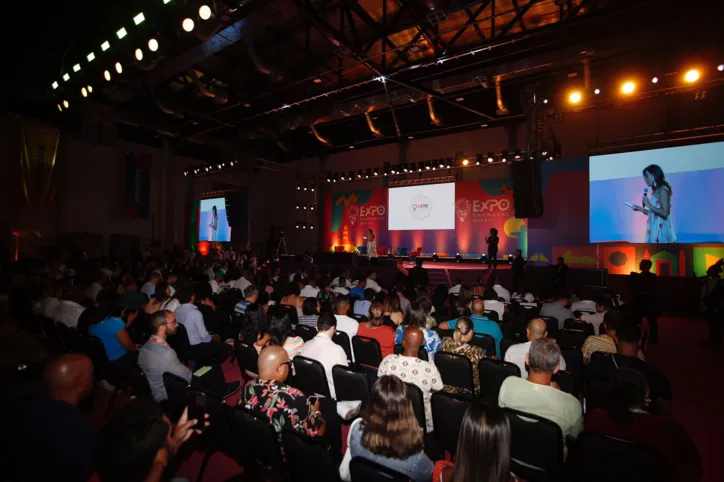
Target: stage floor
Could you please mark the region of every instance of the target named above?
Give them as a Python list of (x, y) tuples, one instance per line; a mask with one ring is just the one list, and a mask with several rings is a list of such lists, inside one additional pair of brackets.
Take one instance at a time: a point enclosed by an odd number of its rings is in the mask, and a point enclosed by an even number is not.
[[(423, 267), (429, 270), (434, 270), (438, 269), (443, 270), (466, 270), (487, 271), (487, 264), (466, 262), (460, 263), (444, 261), (436, 262), (426, 260)], [(405, 269), (409, 269), (415, 266), (415, 261), (403, 261), (402, 265)], [(507, 270), (511, 269), (511, 264), (503, 264), (499, 263), (497, 266), (497, 270)]]

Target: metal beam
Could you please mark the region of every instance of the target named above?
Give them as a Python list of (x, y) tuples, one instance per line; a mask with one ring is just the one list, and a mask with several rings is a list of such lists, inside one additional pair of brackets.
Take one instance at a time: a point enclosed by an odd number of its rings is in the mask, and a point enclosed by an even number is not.
[[(508, 22), (503, 28), (494, 38), (500, 38), (504, 36), (512, 29), (516, 22), (520, 23), (524, 31), (526, 26), (521, 22), (523, 17), (533, 5), (539, 2), (541, 0), (530, 0), (527, 4), (522, 7), (516, 9), (516, 13), (515, 17)], [(518, 3), (514, 1), (514, 6)]]
[[(468, 9), (465, 10), (468, 16), (468, 19), (462, 27), (461, 27), (447, 44), (442, 54), (445, 55), (449, 50), (455, 43), (471, 25), (476, 25), (476, 19), (482, 12), (491, 2), (493, 0), (487, 0), (471, 15)], [(481, 32), (478, 30), (479, 34)]]
[(386, 35), (382, 26), (373, 19), (366, 10), (357, 3), (348, 1), (347, 4), (361, 20), (367, 24), (379, 37), (381, 41), (392, 49), (396, 54), (406, 65), (410, 64), (409, 60), (405, 54), (401, 52), (398, 48)]

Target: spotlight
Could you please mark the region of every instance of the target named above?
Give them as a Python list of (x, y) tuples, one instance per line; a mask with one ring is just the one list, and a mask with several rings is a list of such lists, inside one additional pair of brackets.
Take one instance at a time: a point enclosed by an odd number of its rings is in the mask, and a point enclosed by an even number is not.
[(344, 181), (345, 179), (344, 173), (343, 175), (342, 173), (340, 177), (341, 181)]
[(103, 51), (107, 51), (110, 47), (110, 45), (108, 41), (104, 41), (101, 45), (102, 52)]
[(377, 168), (375, 168), (373, 172), (374, 177), (375, 176), (379, 176), (379, 169)]
[(57, 104), (57, 107), (60, 112), (64, 111), (63, 110), (62, 106), (60, 105), (62, 104)]
[(127, 35), (127, 31), (123, 27), (117, 31), (116, 34), (118, 38), (118, 39), (122, 39), (126, 37)]
[(307, 204), (303, 204), (303, 210), (307, 210)]
[(105, 70), (104, 73), (104, 77), (106, 81), (110, 81), (111, 79), (111, 75), (109, 71), (107, 70)]
[(295, 227), (297, 228), (295, 229), (299, 229), (300, 228), (300, 224), (298, 222)]
[(659, 80), (656, 76), (652, 78), (651, 81), (653, 84), (657, 84)]
[(428, 163), (425, 164), (425, 169), (428, 170), (432, 169), (431, 168), (430, 164)]
[(459, 254), (461, 253), (457, 253), (455, 259), (456, 259), (456, 263), (461, 263), (463, 261), (463, 257)]
[(123, 70), (122, 66), (120, 62), (116, 62), (115, 66), (115, 70), (116, 70), (118, 74), (122, 74)]
[(543, 99), (543, 103), (546, 104), (548, 103), (548, 99)]
[(92, 62), (95, 58), (95, 56), (93, 52), (92, 52), (87, 55), (87, 60), (88, 62)]
[(634, 93), (636, 89), (636, 85), (635, 82), (631, 81), (625, 81), (621, 86), (621, 93), (625, 95), (630, 95)]
[(69, 108), (69, 102), (66, 100), (64, 100), (63, 103), (64, 108)]
[(312, 224), (310, 224), (309, 227), (310, 230), (314, 230), (314, 225)]
[(304, 229), (308, 229), (307, 228), (306, 224), (302, 224), (302, 228)]
[(717, 70), (721, 72), (724, 71), (724, 64), (720, 64), (717, 66)]
[(138, 26), (139, 25), (144, 22), (145, 18), (145, 17), (143, 13), (139, 13), (133, 18), (134, 24)]
[(135, 57), (138, 61), (142, 61), (143, 57), (143, 51), (139, 48), (138, 47), (135, 51)]
[(582, 101), (582, 96), (581, 92), (576, 90), (577, 91), (573, 91), (569, 94), (568, 99), (569, 103), (574, 104), (578, 104)]
[(83, 97), (87, 97), (88, 93), (86, 88), (84, 87), (81, 88), (81, 93)]
[(221, 164), (217, 164), (217, 168), (220, 169), (222, 168), (222, 165)]
[(158, 42), (155, 38), (151, 38), (148, 42), (148, 47), (151, 52), (153, 52), (157, 51), (159, 46)]
[(700, 78), (700, 74), (699, 70), (695, 69), (690, 69), (685, 73), (684, 78), (685, 82), (689, 83), (693, 83), (699, 80)]
[(432, 259), (434, 263), (435, 262), (439, 261), (439, 257), (438, 257), (437, 253), (433, 253)]
[(52, 84), (52, 86), (53, 90), (57, 89), (59, 85), (57, 81), (54, 81)]
[(362, 171), (358, 171), (357, 174), (357, 178), (361, 178), (362, 176)]
[(445, 165), (442, 159), (439, 164), (439, 168), (441, 168), (441, 169), (445, 167)]
[(93, 87), (90, 85), (88, 85), (87, 88), (88, 93), (92, 93), (93, 91)]
[(492, 152), (488, 152), (487, 156), (487, 160), (489, 164), (490, 163), (494, 162), (494, 153)]
[(212, 13), (211, 8), (207, 5), (202, 5), (199, 9), (198, 13), (200, 18), (203, 20), (209, 20), (211, 17)]
[(469, 164), (469, 160), (467, 159), (463, 159), (462, 161), (462, 165), (464, 166), (468, 166)]
[(482, 159), (482, 154), (476, 154), (476, 165), (480, 166)]
[(306, 183), (304, 183), (303, 188), (304, 191), (307, 191), (308, 189), (308, 184)]
[(73, 67), (73, 71), (76, 72), (80, 71), (81, 70), (81, 66), (79, 64), (75, 64)]
[(184, 31), (189, 32), (193, 31), (193, 30), (195, 26), (194, 21), (190, 18), (185, 18), (182, 22), (182, 27)]
[(501, 162), (505, 163), (506, 161), (507, 163), (508, 155), (509, 155), (508, 151), (502, 151), (501, 158)]
[(184, 170), (183, 174), (185, 177), (188, 176), (189, 173), (188, 170)]
[(514, 159), (518, 160), (522, 158), (521, 151), (522, 150), (518, 149), (514, 152)]
[(329, 175), (327, 175), (326, 181), (329, 182), (331, 182), (331, 176)]
[(594, 93), (595, 95), (599, 95), (601, 91), (600, 92), (600, 88), (599, 90), (598, 88), (594, 90)]
[(393, 174), (393, 175), (397, 173), (395, 169), (393, 167), (391, 170), (391, 174)]
[(65, 82), (69, 81), (70, 77), (68, 73), (65, 73), (62, 78)]
[(483, 264), (487, 263), (487, 256), (486, 254), (482, 254), (480, 258), (481, 264)]
[(298, 183), (297, 188), (298, 191), (301, 190), (301, 185), (299, 184)]

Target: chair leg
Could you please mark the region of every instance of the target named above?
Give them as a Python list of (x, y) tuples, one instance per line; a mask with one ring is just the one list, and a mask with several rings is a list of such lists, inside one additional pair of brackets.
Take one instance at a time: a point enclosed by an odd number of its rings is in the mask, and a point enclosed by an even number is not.
[(207, 467), (212, 454), (211, 450), (207, 449), (204, 454), (204, 456), (196, 481), (198, 482), (202, 482), (203, 476)]

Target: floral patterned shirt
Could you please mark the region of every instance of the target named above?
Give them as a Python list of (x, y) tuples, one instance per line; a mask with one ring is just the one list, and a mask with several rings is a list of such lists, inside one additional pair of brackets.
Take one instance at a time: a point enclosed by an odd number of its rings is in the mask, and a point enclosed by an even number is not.
[[(424, 349), (427, 351), (430, 362), (434, 362), (434, 355), (441, 350), (441, 339), (437, 332), (426, 328), (420, 328), (424, 336)], [(395, 344), (402, 344), (404, 332), (408, 325), (401, 325), (396, 328), (395, 335)]]
[(318, 436), (325, 424), (322, 415), (311, 411), (306, 397), (301, 391), (288, 385), (272, 380), (263, 380), (259, 379), (250, 382), (245, 386), (242, 397), (239, 402), (248, 410), (266, 417), (277, 433), (281, 438), (281, 433), (285, 427), (290, 426), (294, 430), (312, 437)]

